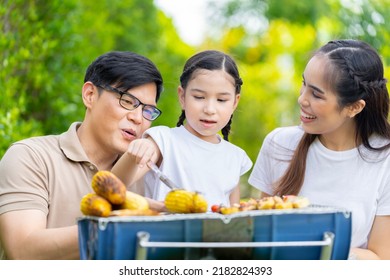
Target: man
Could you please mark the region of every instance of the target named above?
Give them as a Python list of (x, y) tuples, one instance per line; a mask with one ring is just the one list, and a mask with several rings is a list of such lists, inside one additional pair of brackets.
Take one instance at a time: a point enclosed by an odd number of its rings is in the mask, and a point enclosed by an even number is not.
[(161, 73), (149, 59), (131, 52), (109, 52), (97, 58), (87, 69), (82, 90), (82, 98), (86, 111), (83, 123), (73, 123), (67, 132), (60, 135), (52, 135), (31, 138), (12, 144), (0, 162), (0, 258), (17, 259), (79, 259), (77, 217), (81, 217), (80, 202), (83, 195), (92, 192), (91, 183), (93, 175), (99, 170), (110, 170), (119, 157), (125, 152), (131, 141), (142, 136), (142, 134), (162, 112), (155, 107), (163, 88)]

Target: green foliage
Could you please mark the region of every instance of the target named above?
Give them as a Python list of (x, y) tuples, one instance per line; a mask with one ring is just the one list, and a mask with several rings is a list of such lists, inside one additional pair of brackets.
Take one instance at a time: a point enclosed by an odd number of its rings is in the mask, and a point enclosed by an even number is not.
[[(236, 60), (240, 68), (241, 75), (244, 82), (240, 102), (233, 118), (231, 141), (246, 150), (251, 159), (255, 162), (264, 137), (275, 127), (299, 124), (299, 110), (297, 103), (304, 68), (312, 52), (327, 41), (340, 38), (351, 38), (364, 40), (377, 48), (388, 66), (390, 59), (389, 32), (390, 0), (367, 1), (309, 0), (294, 1), (284, 0), (227, 0), (225, 1), (210, 1), (209, 22), (210, 28), (207, 38), (200, 48), (218, 48), (232, 55)], [(247, 185), (243, 190), (244, 196), (251, 192), (251, 188)], [(386, 66), (385, 73), (390, 73)]]
[[(58, 109), (67, 110), (58, 106), (59, 100), (57, 93), (61, 92), (61, 84), (62, 52), (69, 52), (69, 47), (72, 42), (71, 31), (61, 20), (66, 15), (68, 19), (72, 20), (72, 13), (68, 12), (73, 10), (75, 1), (68, 1), (64, 3), (60, 1), (50, 1), (50, 5), (47, 1), (9, 1), (1, 5), (0, 13), (2, 28), (0, 36), (1, 61), (0, 78), (0, 89), (2, 93), (0, 97), (0, 103), (3, 108), (0, 120), (0, 136), (3, 140), (0, 149), (0, 155), (2, 155), (6, 147), (15, 140), (29, 136), (41, 134), (45, 131), (45, 125), (50, 123), (49, 118), (54, 119)], [(60, 42), (63, 36), (68, 38), (66, 42)]]
[(172, 19), (167, 18), (164, 13), (160, 12), (157, 15), (157, 20), (161, 30), (161, 35), (156, 46), (161, 50), (157, 51), (150, 56), (159, 68), (163, 75), (164, 81), (164, 91), (159, 102), (158, 106), (164, 113), (152, 125), (166, 125), (172, 127), (176, 126), (181, 110), (177, 95), (177, 88), (180, 83), (179, 79), (185, 62), (195, 52), (194, 48), (184, 43), (179, 37), (172, 22)]
[(352, 38), (365, 40), (377, 48), (387, 61), (390, 57), (388, 44), (383, 44), (389, 39), (389, 24), (386, 20), (390, 14), (389, 0), (373, 1), (304, 0), (300, 1), (276, 0), (230, 0), (221, 2), (210, 1), (210, 26), (216, 27), (209, 31), (208, 36), (202, 48), (219, 48), (231, 54), (238, 62), (244, 83), (240, 103), (234, 115), (232, 141), (246, 150), (251, 158), (255, 161), (259, 149), (266, 134), (276, 127), (295, 124), (299, 124), (297, 100), (303, 71), (311, 52), (324, 43), (335, 38)]
[[(0, 5), (0, 109), (0, 158), (11, 143), (30, 136), (62, 132), (74, 121), (83, 119), (85, 110), (81, 98), (81, 89), (85, 70), (92, 60), (103, 53), (113, 50), (128, 50), (137, 52), (151, 58), (162, 72), (164, 80), (164, 91), (158, 104), (164, 113), (153, 125), (175, 126), (180, 112), (176, 91), (184, 62), (197, 51), (208, 49), (219, 49), (230, 54), (237, 60), (244, 83), (238, 108), (234, 115), (230, 140), (245, 150), (254, 162), (265, 135), (278, 126), (295, 124), (299, 123), (297, 100), (304, 67), (312, 51), (329, 40), (336, 38), (353, 38), (365, 40), (379, 50), (386, 64), (390, 64), (390, 22), (390, 0), (303, 0), (299, 1), (279, 0), (239, 0), (211, 1), (206, 16), (209, 20), (208, 36), (200, 46), (190, 47), (180, 39), (170, 18), (156, 8), (152, 0), (50, 0), (3, 0)], [(390, 73), (387, 66), (384, 73)]]
[(180, 66), (174, 72), (172, 65), (182, 65), (187, 57), (195, 51), (179, 39), (171, 22), (160, 12), (156, 9), (152, 0), (97, 1), (91, 0), (53, 0), (49, 1), (39, 0), (13, 0), (0, 3), (0, 19), (2, 31), (0, 35), (0, 89), (2, 93), (0, 97), (1, 110), (0, 119), (0, 158), (11, 143), (23, 138), (39, 135), (60, 133), (67, 129), (71, 122), (82, 120), (85, 112), (81, 97), (81, 89), (86, 68), (97, 56), (112, 50), (128, 50), (142, 54), (152, 59), (161, 70), (165, 81), (165, 91), (162, 95), (160, 107), (165, 111), (159, 121), (170, 125), (174, 124), (180, 112), (176, 95), (176, 90)]

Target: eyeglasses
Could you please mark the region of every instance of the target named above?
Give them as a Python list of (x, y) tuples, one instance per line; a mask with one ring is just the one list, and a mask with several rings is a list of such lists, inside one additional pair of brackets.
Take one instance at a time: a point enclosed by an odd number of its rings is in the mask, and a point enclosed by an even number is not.
[(156, 107), (155, 106), (142, 103), (140, 100), (131, 94), (126, 92), (124, 92), (116, 88), (109, 85), (102, 86), (98, 85), (96, 86), (105, 90), (117, 93), (120, 95), (119, 102), (120, 105), (124, 108), (130, 111), (134, 110), (137, 108), (141, 105), (142, 105), (142, 116), (147, 120), (152, 121), (157, 119), (162, 113), (163, 112)]

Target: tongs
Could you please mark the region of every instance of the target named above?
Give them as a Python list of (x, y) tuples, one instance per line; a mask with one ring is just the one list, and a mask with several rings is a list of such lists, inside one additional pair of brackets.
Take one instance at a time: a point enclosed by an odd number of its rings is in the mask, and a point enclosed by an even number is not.
[(173, 190), (177, 189), (181, 189), (174, 183), (160, 170), (156, 164), (151, 161), (149, 161), (148, 163), (147, 161), (147, 166), (152, 170), (163, 183), (171, 189)]

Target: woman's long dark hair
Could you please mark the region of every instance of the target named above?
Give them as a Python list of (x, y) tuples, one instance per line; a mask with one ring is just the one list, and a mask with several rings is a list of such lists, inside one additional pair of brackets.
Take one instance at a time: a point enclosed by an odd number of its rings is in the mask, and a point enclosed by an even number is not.
[[(235, 93), (239, 94), (243, 83), (240, 77), (238, 69), (236, 64), (234, 60), (228, 55), (222, 52), (214, 50), (208, 50), (196, 54), (189, 59), (184, 66), (182, 74), (180, 77), (181, 88), (186, 89), (188, 82), (194, 78), (195, 71), (200, 69), (213, 70), (223, 70), (234, 78), (235, 82)], [(226, 126), (222, 130), (222, 134), (224, 139), (228, 142), (228, 136), (230, 132), (233, 114)], [(177, 126), (182, 126), (186, 117), (184, 109), (182, 111), (178, 121)]]
[[(328, 74), (326, 78), (331, 88), (338, 96), (338, 102), (341, 109), (356, 102), (361, 99), (365, 101), (366, 104), (362, 111), (354, 117), (356, 128), (355, 142), (357, 147), (361, 144), (368, 149), (374, 151), (382, 151), (389, 148), (390, 144), (379, 147), (375, 147), (371, 146), (369, 139), (371, 135), (375, 134), (390, 140), (390, 125), (388, 121), (389, 107), (389, 97), (384, 76), (384, 70), (382, 61), (376, 50), (366, 43), (358, 40), (338, 40), (329, 42), (318, 50), (314, 55), (325, 56), (329, 62), (326, 70)], [(277, 183), (274, 194), (281, 195), (293, 194), (298, 195), (305, 179), (306, 160), (309, 148), (318, 135), (304, 133), (292, 157), (290, 164), (285, 173)]]

